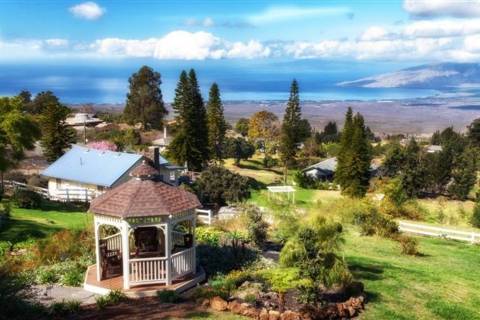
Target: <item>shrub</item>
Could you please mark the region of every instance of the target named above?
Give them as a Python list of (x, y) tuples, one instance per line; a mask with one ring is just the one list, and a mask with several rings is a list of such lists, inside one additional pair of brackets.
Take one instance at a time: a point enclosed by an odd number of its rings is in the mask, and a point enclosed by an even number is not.
[(417, 250), (418, 244), (418, 240), (414, 238), (404, 235), (400, 235), (396, 237), (396, 240), (400, 243), (402, 251), (403, 254), (410, 255), (417, 255), (418, 253), (418, 248)]
[(480, 228), (480, 202), (477, 202), (475, 205), (471, 218), (471, 224), (475, 227)]
[(263, 166), (266, 168), (271, 168), (278, 165), (278, 160), (268, 155), (266, 155), (263, 159)]
[(42, 201), (42, 197), (34, 191), (28, 190), (16, 189), (13, 195), (12, 201), (13, 199), (14, 204), (20, 208), (33, 209), (37, 209), (41, 207)]
[(308, 175), (301, 171), (299, 171), (295, 173), (294, 179), (297, 185), (302, 188), (308, 189), (315, 188), (316, 186), (316, 180)]
[(361, 230), (361, 234), (366, 236), (377, 235), (385, 237), (391, 237), (398, 233), (398, 227), (397, 223), (393, 220), (382, 214), (375, 208), (371, 207), (366, 211), (359, 211), (354, 214), (354, 223), (359, 226)]
[(127, 298), (125, 294), (119, 290), (112, 290), (114, 291), (110, 291), (107, 295), (97, 297), (95, 300), (96, 302), (97, 308), (101, 310), (102, 309), (109, 305), (114, 305), (126, 300)]
[(4, 174), (4, 180), (9, 180), (18, 182), (23, 183), (27, 183), (27, 179), (25, 175), (22, 172), (18, 171), (9, 171)]
[(222, 167), (217, 166), (213, 166), (202, 172), (196, 183), (199, 197), (205, 203), (213, 203), (220, 206), (229, 203), (233, 203), (242, 201), (246, 199), (250, 196), (249, 185), (249, 180), (242, 176), (234, 173)]
[(51, 304), (49, 308), (49, 313), (54, 316), (65, 316), (78, 313), (80, 310), (81, 303), (77, 300), (63, 300), (60, 302), (56, 302)]
[(220, 244), (221, 239), (224, 232), (213, 227), (200, 226), (195, 229), (196, 235), (196, 239), (199, 244), (204, 244), (212, 246), (219, 246)]
[(176, 303), (181, 302), (182, 299), (181, 298), (178, 294), (177, 292), (170, 290), (161, 290), (156, 293), (158, 299), (163, 303)]
[(342, 240), (342, 225), (337, 223), (329, 223), (324, 218), (318, 217), (299, 226), (297, 233), (292, 238), (287, 241), (280, 254), (280, 262), (283, 267), (294, 267), (299, 269), (299, 275), (309, 284), (301, 286), (299, 289), (311, 297), (314, 297), (308, 291), (313, 288), (314, 292), (318, 294), (320, 286), (329, 287), (336, 285), (345, 285), (344, 280), (352, 278), (345, 275), (349, 273), (346, 263), (339, 254)]
[(248, 236), (251, 241), (258, 247), (263, 247), (267, 238), (267, 234), (268, 224), (263, 218), (263, 214), (257, 207), (253, 206), (247, 206), (245, 213), (247, 217), (248, 221), (247, 223), (248, 227)]

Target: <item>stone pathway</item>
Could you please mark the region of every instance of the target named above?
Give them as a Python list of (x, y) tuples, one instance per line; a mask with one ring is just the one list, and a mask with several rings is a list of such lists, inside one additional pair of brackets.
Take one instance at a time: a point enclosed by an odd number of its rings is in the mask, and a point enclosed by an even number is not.
[(63, 300), (73, 300), (80, 301), (82, 305), (92, 304), (95, 303), (95, 297), (99, 295), (97, 295), (87, 291), (80, 287), (70, 287), (55, 285), (38, 285), (33, 287), (36, 295), (35, 300), (45, 305), (49, 305), (55, 302), (60, 302)]

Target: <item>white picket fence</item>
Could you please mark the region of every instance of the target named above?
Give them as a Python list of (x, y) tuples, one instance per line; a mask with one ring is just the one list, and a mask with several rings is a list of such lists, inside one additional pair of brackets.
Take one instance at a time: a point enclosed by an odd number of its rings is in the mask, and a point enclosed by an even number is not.
[(469, 242), (473, 244), (480, 243), (480, 233), (458, 230), (450, 228), (441, 227), (437, 227), (421, 224), (403, 221), (399, 221), (399, 231), (404, 232), (421, 235), (437, 237), (456, 240)]
[(50, 193), (48, 197), (51, 200), (67, 202), (73, 201), (84, 202), (90, 202), (94, 198), (101, 194), (99, 192), (87, 189), (75, 189), (71, 188), (69, 189), (57, 189), (54, 193)]
[(12, 180), (4, 180), (4, 184), (6, 188), (17, 189), (28, 190), (33, 191), (37, 193), (46, 198), (48, 198), (49, 194), (48, 189), (34, 186)]
[(196, 209), (197, 216), (198, 220), (205, 224), (210, 225), (212, 224), (213, 218), (213, 212), (212, 210), (202, 209)]

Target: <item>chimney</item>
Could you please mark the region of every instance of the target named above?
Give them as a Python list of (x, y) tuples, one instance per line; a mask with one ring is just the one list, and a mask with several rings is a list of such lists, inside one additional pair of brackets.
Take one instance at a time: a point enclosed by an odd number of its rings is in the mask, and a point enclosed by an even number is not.
[(153, 158), (154, 162), (154, 167), (158, 169), (160, 166), (160, 152), (158, 147), (155, 147), (154, 150), (154, 154)]

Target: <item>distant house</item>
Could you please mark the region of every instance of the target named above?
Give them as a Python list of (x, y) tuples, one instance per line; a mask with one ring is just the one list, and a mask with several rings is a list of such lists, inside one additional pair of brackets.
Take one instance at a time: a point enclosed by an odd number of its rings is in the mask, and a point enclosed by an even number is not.
[[(129, 172), (141, 164), (145, 159), (142, 155), (122, 152), (107, 151), (92, 149), (76, 145), (41, 173), (49, 179), (48, 186), (49, 196), (53, 199), (64, 201), (89, 201), (93, 198), (103, 193), (108, 189), (115, 187), (130, 179)], [(154, 163), (159, 172), (159, 179), (174, 185), (178, 184), (178, 179), (182, 172), (181, 167), (171, 166), (167, 160), (160, 156), (158, 150), (155, 154)]]
[(69, 117), (66, 119), (66, 123), (71, 126), (75, 127), (84, 126), (94, 126), (104, 122), (103, 121), (103, 120), (94, 117), (94, 114), (84, 113), (77, 113), (72, 116), (73, 117)]
[[(306, 175), (312, 178), (324, 181), (329, 181), (333, 180), (337, 165), (337, 157), (332, 157), (310, 166), (302, 170)], [(373, 176), (378, 171), (379, 165), (373, 162), (372, 163), (370, 169)]]
[(441, 152), (443, 150), (442, 146), (438, 145), (429, 145), (425, 147), (426, 152), (429, 153), (434, 153)]

